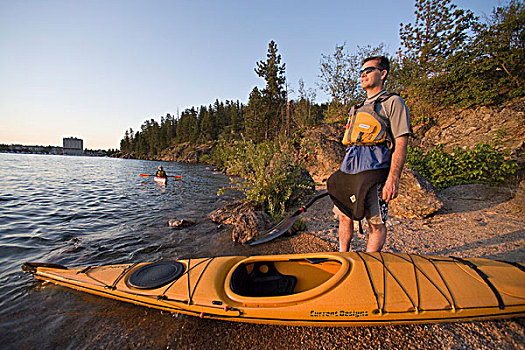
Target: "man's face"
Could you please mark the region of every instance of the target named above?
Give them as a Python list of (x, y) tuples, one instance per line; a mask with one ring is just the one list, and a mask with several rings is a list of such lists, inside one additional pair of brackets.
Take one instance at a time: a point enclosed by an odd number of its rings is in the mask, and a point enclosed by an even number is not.
[(382, 87), (382, 77), (386, 76), (386, 71), (382, 71), (377, 68), (379, 64), (379, 60), (370, 60), (363, 64), (361, 71), (363, 72), (360, 77), (361, 83), (361, 87), (366, 90), (371, 88)]

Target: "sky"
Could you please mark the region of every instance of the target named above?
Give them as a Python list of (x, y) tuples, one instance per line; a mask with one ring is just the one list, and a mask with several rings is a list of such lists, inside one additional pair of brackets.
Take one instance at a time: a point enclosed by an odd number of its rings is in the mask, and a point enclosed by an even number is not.
[[(204, 1), (200, 0), (89, 0), (82, 1), (0, 0), (0, 144), (48, 145), (61, 146), (63, 137), (77, 137), (84, 140), (84, 147), (90, 149), (117, 149), (127, 129), (139, 130), (144, 121), (152, 118), (158, 120), (167, 114), (175, 115), (192, 106), (210, 105), (215, 101), (238, 100), (245, 104), (253, 87), (264, 87), (265, 83), (254, 71), (257, 61), (265, 60), (269, 41), (274, 40), (286, 66), (286, 77), (291, 89), (297, 91), (299, 79), (303, 80), (306, 88), (316, 90), (318, 103), (326, 102), (329, 98), (318, 89), (321, 55), (332, 55), (337, 45), (344, 45), (352, 53), (359, 47), (385, 45), (389, 53), (394, 54), (400, 46), (399, 25), (414, 22), (414, 0), (343, 1), (239, 0)], [(469, 9), (479, 16), (489, 16), (495, 6), (501, 5), (501, 0), (452, 0), (460, 8)]]

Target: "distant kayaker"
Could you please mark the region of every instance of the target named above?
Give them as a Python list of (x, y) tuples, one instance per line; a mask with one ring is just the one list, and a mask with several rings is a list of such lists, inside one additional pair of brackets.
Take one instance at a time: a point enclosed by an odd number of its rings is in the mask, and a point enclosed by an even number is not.
[(162, 166), (159, 166), (157, 171), (155, 175), (157, 177), (165, 177), (163, 178), (167, 177), (167, 175), (165, 171), (164, 171)]
[[(408, 138), (410, 134), (409, 110), (399, 95), (388, 92), (383, 88), (390, 69), (389, 60), (383, 56), (368, 57), (363, 61), (360, 73), (361, 87), (366, 91), (367, 97), (363, 103), (352, 107), (343, 142), (348, 148), (340, 170), (333, 174), (338, 176), (333, 183), (337, 192), (345, 192), (334, 200), (334, 212), (339, 218), (339, 250), (343, 252), (349, 251), (354, 230), (353, 219), (357, 219), (355, 213), (364, 213), (370, 228), (366, 251), (371, 252), (380, 251), (385, 243), (387, 230), (385, 225), (388, 213), (388, 202), (398, 197), (399, 181), (406, 157)], [(369, 191), (362, 191), (368, 187)]]

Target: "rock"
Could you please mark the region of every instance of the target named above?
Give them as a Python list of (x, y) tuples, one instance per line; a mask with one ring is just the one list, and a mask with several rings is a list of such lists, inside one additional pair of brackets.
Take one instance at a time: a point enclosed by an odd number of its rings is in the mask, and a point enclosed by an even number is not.
[(431, 183), (416, 171), (409, 168), (405, 167), (400, 180), (399, 187), (399, 196), (389, 204), (389, 211), (393, 216), (402, 217), (410, 219), (421, 219), (437, 211), (443, 207), (443, 203), (438, 198)]
[[(420, 147), (424, 150), (429, 150), (440, 144), (444, 145), (445, 151), (449, 152), (455, 147), (466, 149), (473, 149), (478, 143), (497, 143), (499, 148), (503, 149), (506, 154), (512, 153), (512, 157), (521, 164), (525, 163), (523, 155), (523, 143), (525, 139), (523, 131), (525, 127), (525, 96), (500, 105), (475, 107), (462, 110), (452, 107), (448, 107), (432, 112), (427, 123), (413, 125), (413, 136), (410, 140), (410, 145)], [(418, 115), (411, 115), (411, 119), (417, 120)]]
[(521, 167), (525, 166), (525, 141), (521, 141), (511, 149), (510, 155), (511, 159), (516, 160)]
[(514, 198), (511, 201), (512, 204), (519, 207), (524, 208), (525, 208), (525, 180), (520, 182), (519, 186), (516, 191)]
[(329, 125), (327, 124), (314, 127), (305, 133), (305, 157), (309, 166), (307, 167), (315, 182), (320, 183), (325, 182), (334, 171), (340, 167), (345, 154), (345, 147), (340, 141), (344, 131), (344, 127), (340, 125)]
[(191, 226), (195, 224), (195, 221), (187, 219), (175, 219), (171, 218), (170, 220), (169, 218), (168, 225), (171, 227), (175, 227), (180, 228), (187, 227)]
[(250, 211), (243, 213), (236, 217), (236, 220), (233, 225), (232, 240), (239, 243), (244, 243), (250, 240), (256, 236), (260, 233), (265, 231), (271, 227), (275, 222), (269, 215), (262, 211)]
[(263, 211), (260, 205), (252, 201), (246, 201), (240, 200), (233, 203), (229, 204), (210, 213), (209, 218), (214, 222), (233, 226), (232, 235), (232, 240), (235, 242), (242, 243), (246, 242), (269, 228), (275, 224), (275, 221), (267, 214)]
[(216, 142), (207, 142), (209, 143), (196, 145), (188, 143), (184, 143), (176, 145), (170, 148), (165, 149), (160, 156), (158, 160), (169, 161), (175, 161), (193, 163), (198, 163), (202, 156), (210, 154), (213, 148), (216, 144)]

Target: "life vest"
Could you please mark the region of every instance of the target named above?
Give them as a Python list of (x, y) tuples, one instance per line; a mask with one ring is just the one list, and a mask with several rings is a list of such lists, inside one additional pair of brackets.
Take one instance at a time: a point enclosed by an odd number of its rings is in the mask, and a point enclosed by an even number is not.
[(338, 209), (347, 216), (354, 220), (361, 220), (365, 214), (365, 207), (366, 197), (369, 191), (374, 185), (385, 182), (388, 176), (389, 168), (377, 169), (364, 171), (356, 174), (349, 174), (338, 170), (330, 176), (327, 182), (327, 190), (332, 200)]
[(364, 104), (364, 102), (351, 108), (348, 121), (345, 127), (345, 131), (342, 143), (347, 146), (352, 145), (372, 145), (384, 143), (392, 150), (394, 143), (394, 138), (391, 129), (390, 120), (379, 115), (375, 110), (376, 105), (385, 101), (396, 94), (388, 92), (375, 99), (374, 103)]

